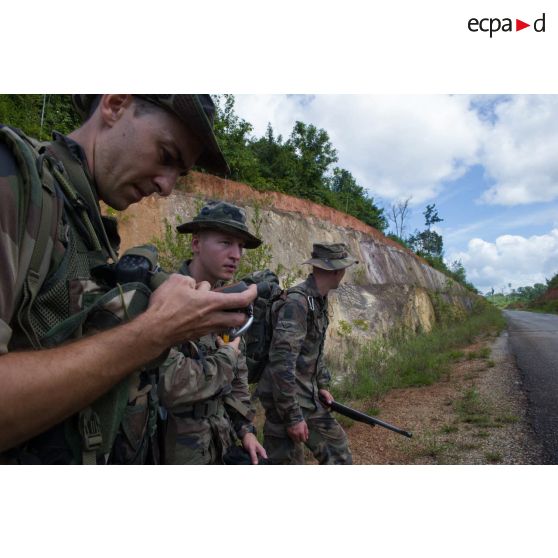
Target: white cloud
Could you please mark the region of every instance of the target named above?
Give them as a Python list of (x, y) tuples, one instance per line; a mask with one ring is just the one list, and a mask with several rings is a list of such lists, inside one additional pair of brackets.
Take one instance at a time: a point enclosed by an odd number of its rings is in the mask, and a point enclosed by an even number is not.
[(495, 109), (496, 122), (486, 137), (482, 158), (482, 162), (489, 176), (495, 181), (494, 185), (482, 195), (481, 200), (491, 204), (513, 205), (552, 201), (558, 198), (558, 145), (558, 95), (529, 96), (514, 96), (498, 104)]
[(359, 183), (374, 195), (391, 200), (412, 197), (412, 202), (418, 205), (440, 193), (443, 182), (455, 179), (465, 173), (469, 165), (476, 163), (485, 127), (469, 104), (469, 96), (373, 96), (351, 95), (281, 96), (238, 96), (236, 105), (238, 114), (253, 124), (257, 136), (263, 134), (268, 122), (286, 138), (297, 119), (326, 129), (339, 155), (339, 165), (351, 171)]
[(518, 95), (507, 97), (486, 96), (410, 95), (237, 95), (236, 112), (254, 125), (255, 135), (262, 135), (270, 121), (276, 133), (288, 137), (296, 120), (301, 120), (327, 130), (339, 155), (339, 165), (350, 170), (360, 183), (374, 195), (387, 200), (403, 199), (412, 196), (412, 203), (419, 206), (433, 199), (477, 162), (482, 164), (493, 185), (480, 196), (480, 202), (497, 205), (517, 205), (551, 201), (558, 198), (558, 95)]
[(450, 260), (461, 260), (466, 270), (467, 278), (483, 292), (493, 287), (498, 291), (503, 288), (508, 289), (508, 282), (515, 288), (544, 282), (558, 272), (558, 227), (547, 234), (528, 237), (513, 235), (502, 235), (493, 243), (477, 238), (470, 240), (466, 252), (456, 252), (451, 255)]

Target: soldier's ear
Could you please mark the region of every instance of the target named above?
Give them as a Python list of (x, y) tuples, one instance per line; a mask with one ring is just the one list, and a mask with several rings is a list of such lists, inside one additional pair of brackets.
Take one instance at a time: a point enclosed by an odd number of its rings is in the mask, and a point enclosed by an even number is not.
[(133, 99), (132, 95), (126, 94), (110, 94), (106, 95), (103, 95), (100, 102), (100, 112), (103, 123), (110, 127), (111, 127), (121, 118), (125, 111), (131, 107), (133, 103)]
[(200, 241), (201, 241), (199, 233), (195, 233), (192, 235), (191, 244), (193, 254), (197, 254), (199, 251)]

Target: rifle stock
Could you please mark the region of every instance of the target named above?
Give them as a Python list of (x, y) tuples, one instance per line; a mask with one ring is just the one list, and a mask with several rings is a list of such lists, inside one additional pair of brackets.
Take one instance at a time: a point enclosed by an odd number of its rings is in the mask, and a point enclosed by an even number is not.
[(349, 407), (340, 403), (334, 401), (328, 406), (331, 410), (354, 420), (368, 424), (372, 426), (378, 425), (402, 435), (411, 438), (413, 434), (395, 426)]

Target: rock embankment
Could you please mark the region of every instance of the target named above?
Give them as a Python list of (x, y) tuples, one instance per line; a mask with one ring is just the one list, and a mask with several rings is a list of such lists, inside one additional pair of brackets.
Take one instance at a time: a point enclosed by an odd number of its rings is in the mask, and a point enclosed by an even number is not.
[(271, 269), (282, 269), (283, 276), (295, 281), (301, 280), (310, 270), (301, 264), (309, 255), (313, 242), (345, 242), (360, 263), (350, 268), (342, 287), (331, 296), (331, 326), (326, 351), (338, 350), (344, 335), (350, 334), (363, 339), (372, 337), (393, 327), (401, 325), (417, 330), (430, 330), (436, 319), (436, 310), (450, 306), (459, 311), (466, 311), (472, 306), (474, 297), (408, 250), (357, 219), (334, 209), (276, 192), (258, 192), (246, 185), (199, 173), (191, 173), (168, 198), (149, 198), (131, 207), (119, 216), (123, 250), (131, 246), (147, 242), (151, 239), (162, 234), (165, 218), (172, 222), (185, 221), (193, 217), (201, 199), (226, 199), (244, 207), (250, 221), (258, 210), (260, 218), (260, 231), (264, 241), (270, 245), (272, 257)]

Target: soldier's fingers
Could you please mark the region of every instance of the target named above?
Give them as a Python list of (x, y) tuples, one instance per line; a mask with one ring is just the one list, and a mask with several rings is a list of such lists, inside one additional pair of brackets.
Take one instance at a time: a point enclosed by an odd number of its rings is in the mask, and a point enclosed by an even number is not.
[(226, 293), (212, 292), (207, 306), (210, 310), (225, 309), (245, 308), (257, 297), (257, 289), (256, 285), (251, 285), (249, 288), (241, 293)]
[(257, 465), (258, 463), (258, 458), (257, 454), (256, 449), (255, 447), (250, 447), (249, 454), (250, 452), (251, 461), (253, 465)]
[(263, 458), (267, 459), (267, 453), (264, 447), (260, 444), (258, 444), (257, 450), (260, 456)]
[(246, 315), (243, 313), (219, 312), (213, 312), (213, 313), (206, 315), (203, 319), (199, 320), (189, 328), (189, 330), (185, 332), (185, 337), (181, 340), (184, 341), (190, 339), (196, 339), (210, 333), (222, 332), (231, 328), (235, 328), (244, 324), (246, 320)]
[(200, 291), (209, 291), (211, 290), (211, 286), (209, 282), (205, 281), (202, 281), (196, 284), (196, 289)]
[(228, 328), (243, 326), (247, 319), (246, 314), (239, 312), (234, 312), (216, 311), (207, 315), (205, 320), (201, 321), (200, 325), (217, 328), (209, 331), (222, 331)]

